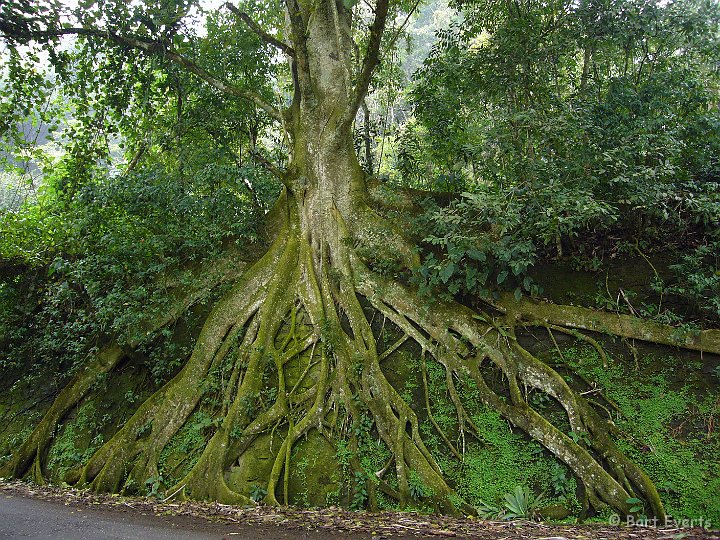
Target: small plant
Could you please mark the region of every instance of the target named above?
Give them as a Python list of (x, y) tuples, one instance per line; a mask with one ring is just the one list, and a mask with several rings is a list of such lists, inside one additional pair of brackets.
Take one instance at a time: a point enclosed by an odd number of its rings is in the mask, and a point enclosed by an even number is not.
[(672, 333), (670, 337), (675, 340), (682, 342), (695, 337), (699, 335), (702, 329), (697, 325), (693, 323), (685, 323), (676, 327)]
[(248, 416), (252, 416), (255, 412), (257, 401), (258, 396), (245, 395), (240, 398), (241, 408)]
[(634, 513), (640, 512), (642, 515), (644, 512), (644, 505), (643, 501), (635, 497), (626, 499), (626, 503), (630, 505), (629, 512)]
[(344, 468), (349, 466), (352, 455), (352, 451), (350, 449), (348, 440), (338, 440), (336, 455), (339, 464)]
[(272, 403), (276, 400), (277, 394), (277, 387), (273, 387), (267, 388), (260, 392), (260, 397), (262, 402)]
[(555, 462), (551, 471), (551, 485), (555, 496), (560, 497), (564, 497), (570, 494), (572, 488), (571, 481), (567, 476), (565, 467), (556, 462)]
[(265, 499), (267, 495), (267, 489), (263, 485), (256, 484), (251, 487), (249, 495), (251, 500), (252, 500), (256, 503), (258, 503)]
[(667, 480), (658, 486), (659, 490), (664, 492), (667, 496), (668, 495), (672, 493), (677, 493), (677, 488), (671, 481)]
[(136, 435), (138, 439), (144, 438), (150, 434), (152, 430), (152, 423), (153, 422), (149, 421), (139, 427), (136, 432)]
[(551, 402), (551, 397), (547, 394), (543, 392), (537, 392), (532, 395), (531, 400), (532, 405), (538, 408), (542, 409), (548, 406)]
[(145, 481), (145, 483), (147, 490), (147, 496), (159, 498), (163, 495), (160, 489), (163, 485), (163, 478), (160, 474), (159, 476), (152, 476)]
[(232, 440), (236, 440), (240, 438), (242, 434), (243, 430), (240, 426), (236, 425), (237, 426), (234, 426), (230, 432), (230, 437)]
[(479, 503), (476, 508), (480, 517), (484, 519), (499, 519), (504, 513), (504, 509), (500, 508), (500, 507), (489, 504), (482, 500), (479, 500)]
[(577, 444), (583, 444), (586, 446), (590, 446), (590, 440), (587, 432), (583, 431), (577, 432), (571, 430), (568, 434), (571, 439)]
[(92, 447), (100, 447), (104, 441), (104, 437), (102, 433), (99, 433), (91, 440), (90, 445)]
[(364, 508), (368, 498), (368, 495), (365, 475), (361, 471), (356, 471), (354, 475), (355, 484), (355, 488), (350, 506), (351, 510), (358, 510)]
[(504, 496), (505, 502), (505, 507), (507, 511), (504, 516), (505, 519), (531, 519), (535, 516), (537, 508), (542, 500), (542, 496), (535, 497), (527, 486), (516, 486), (513, 492), (509, 493)]
[(537, 459), (541, 457), (543, 455), (544, 451), (544, 447), (537, 443), (533, 442), (528, 444), (528, 448), (530, 455)]
[(364, 414), (360, 418), (360, 420), (353, 423), (353, 434), (359, 438), (361, 438), (369, 434), (373, 424), (373, 420), (369, 416)]
[(408, 484), (409, 488), (409, 492), (412, 499), (419, 501), (424, 497), (428, 495), (427, 490), (418, 474), (414, 471), (411, 471)]

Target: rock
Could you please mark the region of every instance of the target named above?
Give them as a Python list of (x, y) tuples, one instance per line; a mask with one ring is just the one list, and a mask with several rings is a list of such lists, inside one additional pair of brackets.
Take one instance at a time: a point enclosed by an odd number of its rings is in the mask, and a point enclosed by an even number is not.
[(554, 520), (561, 520), (566, 518), (571, 515), (571, 511), (565, 507), (561, 505), (549, 505), (539, 509), (537, 513), (545, 519)]

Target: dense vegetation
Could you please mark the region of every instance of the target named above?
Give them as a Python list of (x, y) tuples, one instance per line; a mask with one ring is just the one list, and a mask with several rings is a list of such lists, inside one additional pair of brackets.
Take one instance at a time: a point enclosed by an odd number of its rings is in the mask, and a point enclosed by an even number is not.
[[(85, 485), (94, 489), (250, 503), (340, 504), (353, 508), (409, 508), (523, 518), (621, 514), (692, 517), (720, 522), (717, 418), (720, 411), (720, 234), (720, 8), (706, 1), (462, 2), (439, 4), (288, 1), (282, 4), (249, 1), (203, 13), (198, 2), (83, 3), (75, 10), (51, 1), (32, 4), (12, 0), (0, 6), (2, 150), (0, 242), (0, 367), (2, 374), (0, 474)], [(428, 27), (438, 32), (427, 59)], [(636, 282), (627, 286), (621, 276), (629, 266)], [(421, 64), (409, 81), (403, 67)]]

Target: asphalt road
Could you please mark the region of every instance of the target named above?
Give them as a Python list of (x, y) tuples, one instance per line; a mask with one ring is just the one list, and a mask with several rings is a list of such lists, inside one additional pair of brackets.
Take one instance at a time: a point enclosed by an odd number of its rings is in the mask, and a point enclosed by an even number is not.
[[(336, 527), (325, 527), (314, 521), (312, 515), (300, 514), (299, 519), (285, 521), (283, 514), (267, 514), (271, 517), (280, 517), (284, 521), (273, 523), (260, 522), (239, 516), (236, 522), (209, 521), (203, 517), (194, 517), (190, 515), (156, 515), (150, 510), (121, 504), (101, 507), (91, 497), (81, 501), (50, 500), (38, 498), (44, 496), (39, 488), (28, 493), (21, 492), (23, 484), (5, 485), (5, 493), (0, 493), (0, 539), (117, 540), (158, 540), (174, 539), (203, 540), (207, 539), (276, 540), (304, 539), (317, 540), (448, 540), (449, 535), (458, 540), (468, 536), (469, 529), (453, 531), (451, 521), (438, 522), (428, 530), (399, 531), (388, 534), (384, 531), (373, 534), (371, 530), (351, 518), (361, 528), (349, 530), (341, 523)], [(495, 540), (502, 538), (508, 540), (564, 540), (577, 539), (610, 540), (665, 539), (676, 538), (720, 540), (719, 532), (697, 529), (666, 529), (615, 527), (601, 524), (557, 526), (526, 522), (483, 522), (471, 520), (471, 536), (476, 539)], [(399, 524), (404, 518), (397, 514), (397, 528), (410, 529)], [(468, 522), (459, 520), (458, 527), (468, 527)], [(416, 525), (429, 526), (429, 523), (417, 522)], [(51, 491), (48, 495), (58, 495)]]
[(215, 523), (198, 518), (144, 515), (134, 511), (127, 512), (66, 505), (59, 502), (4, 495), (0, 499), (0, 539), (81, 540), (202, 540), (219, 539), (264, 540), (283, 540), (301, 538), (324, 540), (337, 537), (323, 531), (304, 531), (285, 529), (279, 526), (255, 526)]

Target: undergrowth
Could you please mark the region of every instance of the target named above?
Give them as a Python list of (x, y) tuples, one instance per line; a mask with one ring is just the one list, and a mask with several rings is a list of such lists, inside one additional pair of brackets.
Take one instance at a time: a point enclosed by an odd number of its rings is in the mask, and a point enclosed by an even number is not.
[(637, 369), (616, 360), (605, 369), (595, 349), (571, 347), (563, 351), (564, 361), (578, 373), (596, 384), (620, 411), (613, 411), (613, 420), (620, 432), (618, 443), (622, 451), (642, 467), (658, 487), (668, 513), (677, 519), (703, 518), (715, 523), (720, 522), (720, 505), (716, 497), (720, 490), (720, 434), (713, 428), (720, 413), (720, 396), (716, 381), (709, 392), (698, 392), (678, 370), (695, 367), (694, 372), (700, 372), (701, 366), (683, 366), (675, 356), (639, 356)]
[(110, 415), (98, 415), (96, 404), (92, 401), (87, 401), (78, 408), (76, 416), (59, 429), (48, 455), (48, 469), (53, 471), (53, 475), (62, 478), (68, 470), (88, 460), (104, 441), (102, 433), (104, 426), (111, 420)]
[(480, 438), (470, 432), (466, 425), (464, 434), (460, 432), (457, 413), (449, 397), (444, 368), (440, 364), (431, 361), (427, 363), (429, 400), (433, 417), (438, 425), (462, 454), (462, 460), (457, 459), (449, 453), (440, 435), (427, 417), (427, 412), (417, 411), (426, 419), (421, 426), (422, 435), (442, 469), (455, 485), (457, 493), (476, 508), (497, 508), (501, 517), (508, 509), (504, 509), (506, 495), (511, 495), (517, 487), (528, 487), (538, 497), (542, 496), (542, 506), (560, 505), (573, 512), (580, 508), (576, 495), (576, 482), (566, 467), (547, 452), (539, 444), (531, 442), (523, 432), (514, 428), (495, 411), (482, 405), (473, 384), (468, 381), (456, 384), (464, 402), (477, 404), (469, 412), (480, 434)]

